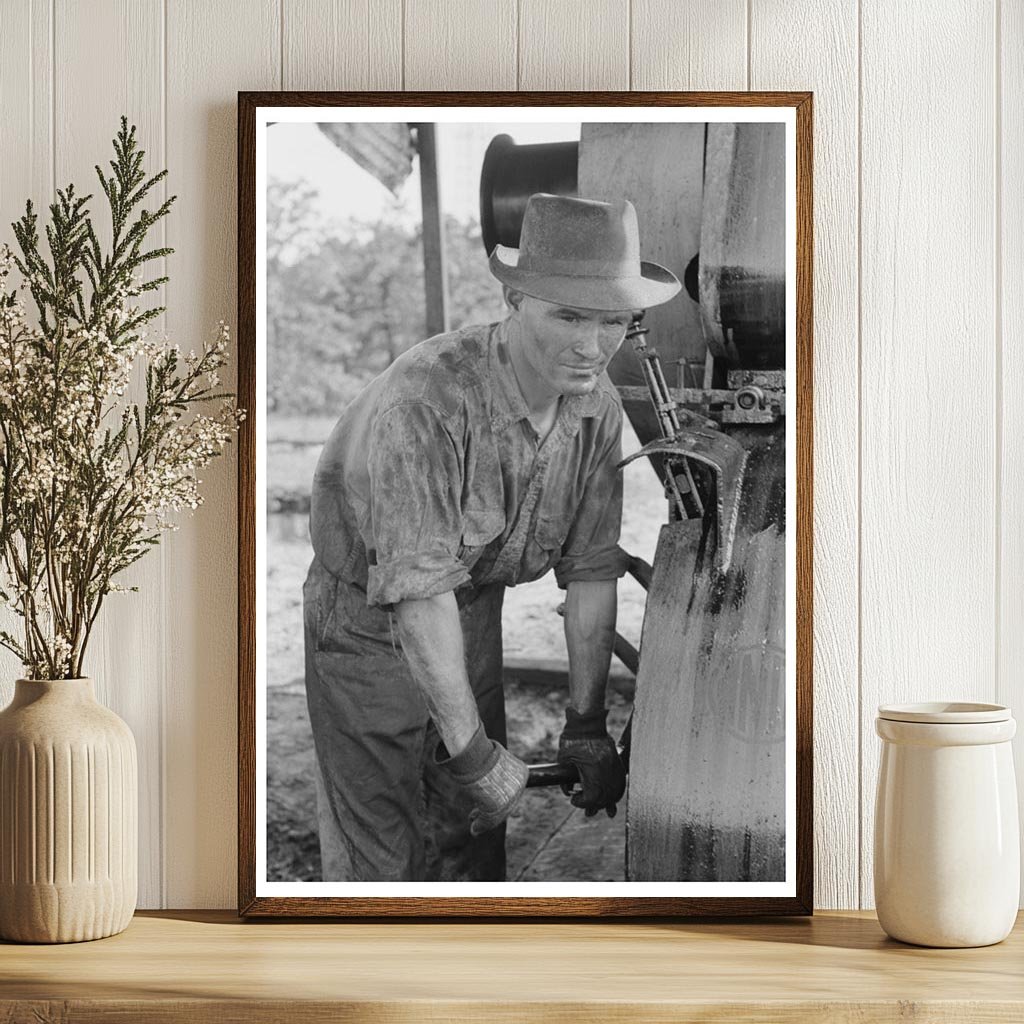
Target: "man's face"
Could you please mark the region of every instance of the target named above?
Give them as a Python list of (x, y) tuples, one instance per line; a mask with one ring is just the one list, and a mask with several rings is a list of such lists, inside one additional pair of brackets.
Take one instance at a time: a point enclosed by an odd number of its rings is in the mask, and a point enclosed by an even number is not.
[(529, 366), (550, 389), (558, 394), (583, 395), (593, 390), (599, 377), (622, 342), (633, 317), (632, 311), (601, 311), (557, 304), (512, 292), (508, 301), (518, 307), (517, 315), (521, 325), (522, 354)]

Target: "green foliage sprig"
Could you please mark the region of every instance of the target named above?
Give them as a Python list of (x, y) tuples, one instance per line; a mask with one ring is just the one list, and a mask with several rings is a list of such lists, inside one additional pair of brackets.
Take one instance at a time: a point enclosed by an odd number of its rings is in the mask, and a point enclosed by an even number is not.
[[(73, 184), (58, 192), (45, 228), (45, 253), (32, 203), (13, 227), (20, 254), (0, 246), (0, 562), (5, 570), (0, 597), (22, 621), (19, 637), (0, 629), (0, 644), (18, 655), (31, 679), (81, 677), (87, 644), (106, 594), (126, 590), (113, 579), (158, 543), (162, 530), (177, 529), (169, 514), (198, 507), (198, 471), (220, 453), (244, 417), (231, 392), (218, 391), (220, 369), (227, 361), (228, 327), (222, 322), (214, 340), (186, 354), (165, 340), (150, 340), (145, 326), (165, 310), (160, 306), (140, 308), (138, 296), (158, 289), (168, 278), (144, 279), (145, 264), (171, 254), (170, 247), (145, 248), (148, 233), (168, 213), (176, 197), (170, 196), (152, 210), (139, 206), (168, 172), (147, 176), (134, 128), (122, 117), (108, 176), (95, 167), (110, 212), (111, 242), (101, 245), (87, 206), (92, 196), (76, 196)], [(136, 365), (145, 368), (145, 401), (130, 400)], [(22, 293), (27, 289), (35, 304), (34, 324), (29, 318)], [(198, 412), (197, 404), (220, 402), (213, 413)], [(11, 275), (17, 269), (23, 280), (15, 287)]]

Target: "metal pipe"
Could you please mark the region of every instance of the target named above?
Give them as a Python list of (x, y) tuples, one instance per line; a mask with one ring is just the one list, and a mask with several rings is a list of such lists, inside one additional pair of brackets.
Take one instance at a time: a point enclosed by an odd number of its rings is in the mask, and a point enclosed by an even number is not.
[[(526, 788), (538, 788), (548, 786), (563, 785), (570, 786), (580, 781), (578, 770), (573, 764), (554, 763), (537, 764), (529, 766), (529, 776), (526, 784)], [(617, 745), (624, 769), (628, 774), (630, 757), (631, 741), (632, 712)]]

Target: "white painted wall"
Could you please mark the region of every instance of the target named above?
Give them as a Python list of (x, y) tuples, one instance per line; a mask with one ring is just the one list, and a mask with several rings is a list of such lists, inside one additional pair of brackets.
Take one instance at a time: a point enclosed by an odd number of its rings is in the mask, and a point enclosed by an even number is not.
[[(218, 319), (235, 317), (235, 93), (255, 89), (811, 89), (815, 97), (816, 272), (815, 643), (816, 903), (823, 908), (871, 906), (871, 821), (878, 752), (872, 717), (879, 702), (950, 696), (1024, 704), (1024, 281), (1024, 2), (1018, 0), (554, 0), (0, 0), (0, 238), (28, 195), (45, 204), (55, 184), (88, 183), (123, 110), (138, 126), (153, 167), (167, 165), (178, 202), (164, 229), (171, 256), (165, 328), (185, 346), (212, 332)], [(90, 665), (102, 698), (129, 721), (139, 742), (141, 774), (141, 907), (230, 907), (235, 903), (236, 465), (234, 448), (205, 474), (205, 506), (132, 574), (142, 593), (109, 601)], [(0, 663), (0, 697), (6, 703), (18, 665)]]

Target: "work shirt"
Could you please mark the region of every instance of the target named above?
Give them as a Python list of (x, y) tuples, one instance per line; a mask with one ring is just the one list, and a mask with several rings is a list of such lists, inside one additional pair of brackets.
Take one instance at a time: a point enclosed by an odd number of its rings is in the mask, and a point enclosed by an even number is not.
[(314, 553), (330, 572), (365, 589), (368, 604), (388, 608), (399, 602), (497, 583), (509, 586), (535, 580), (553, 568), (559, 587), (574, 581), (615, 579), (625, 574), (628, 557), (618, 545), (623, 495), (620, 470), (622, 410), (617, 392), (604, 373), (589, 395), (560, 397), (555, 425), (540, 443), (516, 379), (509, 351), (509, 319), (434, 336), (404, 353), (346, 408), (325, 444), (313, 477), (310, 528)]

